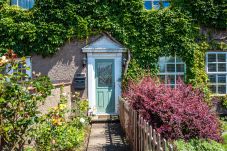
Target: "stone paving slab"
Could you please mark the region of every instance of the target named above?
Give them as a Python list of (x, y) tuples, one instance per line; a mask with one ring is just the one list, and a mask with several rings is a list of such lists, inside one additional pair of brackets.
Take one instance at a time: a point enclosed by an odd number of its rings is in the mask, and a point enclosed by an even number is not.
[(88, 147), (87, 151), (129, 151), (129, 146), (126, 141), (124, 135), (124, 134), (121, 128), (120, 123), (96, 123), (92, 124), (91, 130)]

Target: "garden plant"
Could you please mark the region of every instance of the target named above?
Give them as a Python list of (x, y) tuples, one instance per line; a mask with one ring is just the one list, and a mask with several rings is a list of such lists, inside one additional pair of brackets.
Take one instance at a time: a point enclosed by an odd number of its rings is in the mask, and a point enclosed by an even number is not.
[(16, 54), (10, 49), (4, 56), (0, 58), (0, 134), (0, 150), (6, 151), (25, 150), (23, 149), (32, 150), (69, 150), (80, 146), (84, 141), (86, 130), (86, 126), (88, 123), (88, 119), (86, 115), (88, 104), (86, 100), (77, 100), (77, 110), (79, 114), (70, 120), (69, 115), (66, 105), (66, 97), (64, 93), (61, 94), (60, 101), (57, 107), (51, 109), (48, 114), (41, 115), (38, 109), (39, 105), (43, 103), (48, 95), (50, 95), (53, 88), (53, 86), (49, 78), (45, 76), (41, 76), (37, 74), (31, 80), (23, 70), (30, 70), (25, 63), (25, 58), (18, 59)]
[[(1, 149), (9, 151), (19, 150), (23, 149), (24, 146), (27, 140), (27, 132), (31, 129), (31, 125), (33, 125), (38, 119), (38, 103), (42, 102), (49, 95), (52, 88), (52, 85), (48, 77), (38, 77), (34, 79), (29, 79), (27, 74), (19, 71), (24, 70), (30, 70), (26, 65), (25, 58), (17, 59), (17, 55), (10, 49), (4, 56), (0, 58), (0, 127)], [(8, 74), (11, 70), (15, 71), (12, 74)]]
[[(213, 145), (218, 149), (219, 148), (223, 149), (222, 145), (217, 143), (223, 142), (221, 135), (221, 125), (217, 115), (213, 112), (205, 101), (204, 94), (200, 89), (194, 88), (190, 85), (186, 85), (180, 79), (174, 89), (170, 87), (160, 83), (157, 79), (153, 79), (150, 77), (145, 77), (139, 82), (130, 82), (128, 88), (124, 94), (125, 99), (130, 103), (131, 107), (138, 111), (142, 117), (146, 120), (165, 138), (172, 141), (175, 140), (177, 145), (187, 147), (187, 145), (194, 147), (194, 150), (199, 150), (205, 146), (208, 148), (207, 150), (211, 151)], [(189, 144), (183, 144), (184, 141), (189, 142)], [(210, 143), (214, 144), (209, 146), (205, 145)]]
[(87, 114), (81, 114), (87, 111), (88, 106), (86, 105), (88, 101), (84, 100), (77, 100), (78, 105), (79, 104), (86, 104), (81, 106), (80, 106), (75, 110), (80, 112), (82, 112), (71, 119), (70, 120), (67, 114), (69, 113), (67, 107), (67, 99), (64, 93), (61, 94), (60, 103), (55, 107), (50, 109), (49, 113), (46, 114), (41, 117), (40, 118), (39, 122), (33, 126), (33, 130), (30, 133), (30, 137), (34, 142), (34, 147), (30, 147), (30, 149), (35, 150), (42, 150), (49, 151), (56, 150), (58, 151), (71, 150), (82, 147), (84, 140), (86, 136), (87, 128), (88, 123), (89, 125), (89, 121), (86, 115)]
[[(44, 56), (44, 57), (54, 55), (64, 43), (73, 39), (88, 41), (89, 37), (105, 32), (114, 37), (130, 51), (132, 57), (123, 78), (125, 91), (124, 95), (131, 105), (135, 109), (161, 133), (163, 137), (176, 141), (177, 146), (183, 148), (187, 146), (196, 150), (209, 150), (221, 148), (219, 142), (222, 142), (220, 124), (216, 114), (210, 110), (210, 92), (208, 88), (208, 77), (205, 71), (205, 55), (207, 50), (215, 50), (226, 51), (227, 47), (225, 43), (216, 41), (209, 35), (202, 35), (200, 31), (209, 27), (208, 34), (216, 30), (225, 30), (227, 26), (227, 19), (226, 0), (171, 0), (171, 7), (155, 10), (144, 10), (144, 0), (36, 0), (33, 9), (26, 10), (16, 6), (9, 6), (9, 0), (0, 0), (0, 56), (4, 56), (0, 60), (0, 121), (1, 147), (5, 150), (21, 150), (26, 142), (28, 137), (33, 136), (36, 149), (53, 150), (59, 150), (70, 149), (74, 146), (78, 146), (84, 135), (84, 116), (79, 109), (86, 109), (87, 103), (82, 101), (75, 113), (76, 117), (69, 121), (65, 121), (65, 105), (64, 101), (46, 115), (38, 117), (37, 104), (43, 101), (50, 93), (52, 86), (49, 78), (41, 76), (30, 80), (26, 74), (19, 72), (7, 73), (12, 70), (18, 71), (18, 65), (21, 64), (28, 70), (25, 64), (25, 57), (18, 61), (15, 54), (11, 51), (7, 52), (8, 47), (21, 56), (29, 55), (33, 53)], [(180, 81), (175, 89), (163, 85), (149, 77), (140, 80), (145, 75), (157, 75), (158, 71), (157, 63), (160, 56), (176, 56), (182, 58), (186, 65), (186, 82), (193, 85), (186, 85)], [(227, 106), (225, 97), (222, 102), (224, 106)], [(137, 83), (130, 83), (131, 79), (137, 80)], [(208, 146), (207, 141), (217, 147)], [(77, 140), (74, 136), (79, 136)], [(68, 144), (62, 140), (67, 140)]]

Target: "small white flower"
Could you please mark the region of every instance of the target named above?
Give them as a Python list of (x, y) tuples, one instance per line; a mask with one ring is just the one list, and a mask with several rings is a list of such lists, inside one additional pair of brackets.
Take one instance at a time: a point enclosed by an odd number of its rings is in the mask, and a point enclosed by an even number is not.
[(2, 56), (2, 60), (6, 60), (6, 56)]
[(93, 113), (93, 109), (90, 108), (88, 111), (88, 115), (91, 116)]
[(39, 76), (41, 75), (41, 72), (40, 72), (36, 75)]
[(89, 108), (88, 112), (91, 113), (89, 112), (93, 112), (93, 109)]
[(97, 108), (96, 110), (96, 107), (93, 107), (93, 112), (96, 112)]
[(6, 57), (7, 56), (3, 56), (1, 57), (0, 58), (1, 62), (6, 63), (9, 61)]
[(64, 92), (64, 93), (61, 94), (66, 97), (67, 95), (68, 94)]
[(84, 118), (80, 118), (80, 122), (83, 123), (85, 122), (85, 119)]

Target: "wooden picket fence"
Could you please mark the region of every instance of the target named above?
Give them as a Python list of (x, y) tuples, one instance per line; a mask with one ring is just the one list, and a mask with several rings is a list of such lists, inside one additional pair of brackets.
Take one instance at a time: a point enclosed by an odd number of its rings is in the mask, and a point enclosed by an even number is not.
[(153, 127), (141, 117), (139, 115), (136, 111), (129, 107), (129, 104), (126, 102), (121, 98), (120, 101), (119, 108), (120, 116), (119, 114), (121, 125), (126, 134), (126, 136), (130, 144), (133, 151), (176, 151), (173, 147), (173, 145), (163, 138), (160, 135), (156, 130), (152, 128)]

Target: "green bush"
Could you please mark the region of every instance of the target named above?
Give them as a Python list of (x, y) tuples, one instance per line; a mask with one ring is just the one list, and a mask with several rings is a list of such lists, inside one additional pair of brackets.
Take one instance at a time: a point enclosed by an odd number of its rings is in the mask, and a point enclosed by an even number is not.
[(71, 111), (73, 112), (75, 116), (79, 117), (83, 117), (87, 118), (87, 116), (89, 105), (88, 100), (84, 99), (82, 99), (80, 98), (80, 94), (76, 92), (74, 96), (73, 94), (73, 100), (75, 103), (75, 108)]
[(227, 149), (227, 134), (223, 135), (224, 142), (223, 146), (225, 149), (226, 151)]
[(222, 117), (220, 118), (221, 126), (222, 131), (227, 132), (227, 118), (226, 117)]
[[(38, 118), (38, 104), (44, 101), (47, 96), (51, 93), (52, 86), (49, 78), (45, 77), (38, 77), (35, 79), (31, 80), (27, 77), (29, 76), (18, 70), (18, 64), (22, 65), (24, 69), (29, 70), (25, 62), (25, 58), (21, 58), (20, 61), (16, 59), (16, 54), (14, 54), (12, 50), (9, 50), (7, 54), (6, 54), (1, 58), (0, 56), (0, 129), (1, 143), (0, 150), (22, 150), (27, 140), (27, 134), (31, 129), (31, 125), (37, 122)], [(8, 72), (13, 69), (15, 72), (9, 75)], [(6, 72), (6, 65), (8, 65), (8, 68)]]
[[(66, 120), (66, 115), (68, 114), (67, 110), (66, 103), (67, 100), (65, 95), (61, 93), (60, 103), (55, 107), (50, 110), (48, 114), (43, 115), (40, 119), (40, 122), (33, 127), (34, 130), (30, 133), (31, 138), (33, 138), (35, 143), (35, 150), (42, 151), (49, 151), (56, 150), (60, 151), (71, 150), (80, 146), (84, 140), (85, 136), (86, 128), (86, 126), (88, 123), (87, 117), (78, 115), (78, 116), (71, 120), (70, 119)], [(81, 108), (79, 109), (85, 109), (87, 105), (84, 102), (79, 104), (81, 104)]]
[(187, 142), (186, 142), (183, 140), (178, 140), (174, 142), (175, 146), (176, 146), (177, 150), (182, 151), (225, 151), (224, 147), (222, 146), (223, 145), (212, 140), (193, 139), (191, 140)]
[(222, 97), (221, 100), (223, 107), (227, 108), (227, 95), (226, 95)]
[(84, 140), (85, 134), (85, 130), (78, 118), (72, 121), (62, 124), (63, 125), (54, 126), (50, 123), (46, 122), (44, 122), (40, 124), (36, 127), (35, 140), (35, 149), (39, 151), (44, 151), (59, 150), (57, 151), (65, 150), (69, 150), (78, 147)]

